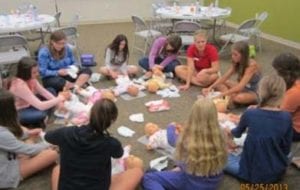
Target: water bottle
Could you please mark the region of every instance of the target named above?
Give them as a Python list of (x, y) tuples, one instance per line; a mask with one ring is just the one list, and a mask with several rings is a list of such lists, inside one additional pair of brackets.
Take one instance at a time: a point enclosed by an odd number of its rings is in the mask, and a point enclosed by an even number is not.
[(38, 14), (37, 7), (33, 5), (33, 10), (32, 8), (33, 13), (33, 17), (34, 21), (37, 21), (38, 19)]
[(215, 7), (219, 7), (219, 0), (215, 0)]
[(29, 7), (29, 10), (33, 20), (36, 21), (38, 20), (38, 14), (36, 6), (35, 7), (32, 3)]
[(176, 9), (177, 5), (176, 1), (174, 1), (173, 4), (173, 8)]
[(199, 14), (201, 10), (200, 7), (199, 1), (196, 1), (196, 14)]

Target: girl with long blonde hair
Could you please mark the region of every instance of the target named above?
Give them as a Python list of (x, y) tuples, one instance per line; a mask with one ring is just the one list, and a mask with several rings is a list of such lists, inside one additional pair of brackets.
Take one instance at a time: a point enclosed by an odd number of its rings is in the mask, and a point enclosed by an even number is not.
[(208, 99), (199, 99), (194, 103), (186, 125), (179, 137), (176, 148), (176, 158), (179, 163), (179, 168), (173, 171), (154, 172), (148, 173), (144, 176), (143, 185), (145, 190), (156, 189), (154, 190), (169, 189), (175, 190), (200, 189), (216, 189), (222, 177), (222, 171), (226, 163), (226, 159), (227, 155), (223, 135), (218, 123), (216, 107), (212, 101)]

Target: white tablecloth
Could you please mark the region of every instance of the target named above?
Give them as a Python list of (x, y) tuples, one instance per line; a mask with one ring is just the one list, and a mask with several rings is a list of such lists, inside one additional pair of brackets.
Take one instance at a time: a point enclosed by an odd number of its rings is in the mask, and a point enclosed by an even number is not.
[(33, 18), (33, 16), (28, 14), (22, 14), (20, 15), (14, 14), (12, 15), (0, 15), (0, 34), (8, 33), (12, 33), (25, 31), (37, 29), (44, 27), (48, 27), (47, 26), (55, 21), (54, 17), (50, 15), (42, 14), (38, 15), (37, 18)]
[(198, 20), (205, 19), (213, 19), (224, 18), (230, 16), (231, 12), (231, 10), (221, 8), (217, 7), (206, 7), (200, 6), (200, 11), (196, 11), (196, 7), (194, 6), (178, 6), (172, 7), (169, 6), (165, 7), (161, 7), (156, 10), (157, 14), (164, 18), (179, 19), (191, 19), (189, 20), (198, 19)]

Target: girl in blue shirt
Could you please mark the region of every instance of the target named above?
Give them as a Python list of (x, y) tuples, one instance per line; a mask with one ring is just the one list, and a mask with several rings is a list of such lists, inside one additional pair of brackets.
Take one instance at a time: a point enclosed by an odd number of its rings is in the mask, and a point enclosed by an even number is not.
[(62, 91), (65, 86), (68, 89), (73, 87), (78, 88), (84, 85), (89, 79), (92, 72), (89, 68), (80, 68), (77, 74), (77, 77), (73, 78), (68, 71), (68, 68), (73, 65), (76, 65), (76, 61), (74, 57), (73, 53), (71, 49), (67, 44), (66, 36), (63, 31), (58, 30), (52, 33), (50, 37), (50, 41), (48, 46), (41, 48), (38, 55), (39, 68), (40, 74), (42, 78), (43, 84), (46, 88), (50, 87), (54, 88), (57, 92)]
[(228, 161), (225, 171), (243, 180), (253, 183), (272, 183), (278, 181), (285, 172), (286, 168), (288, 165), (288, 153), (289, 155), (292, 139), (292, 119), (290, 113), (280, 110), (279, 106), (283, 97), (286, 87), (284, 80), (277, 75), (274, 74), (269, 76), (264, 77), (259, 84), (258, 91), (260, 102), (257, 108), (253, 109), (249, 109), (244, 112), (237, 127), (231, 130), (227, 129), (226, 130), (228, 134), (238, 138), (247, 130), (247, 135), (241, 155), (237, 155), (229, 154)]

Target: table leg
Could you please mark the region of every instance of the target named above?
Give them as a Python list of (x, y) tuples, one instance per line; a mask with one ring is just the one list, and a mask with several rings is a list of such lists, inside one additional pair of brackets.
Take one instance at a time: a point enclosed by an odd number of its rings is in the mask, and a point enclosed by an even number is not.
[(45, 44), (43, 31), (41, 27), (40, 29), (40, 33), (41, 39), (41, 44)]
[(221, 47), (216, 38), (216, 30), (217, 20), (215, 17), (213, 20), (213, 29), (212, 38), (213, 44), (214, 44), (219, 47)]

